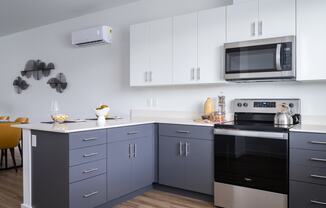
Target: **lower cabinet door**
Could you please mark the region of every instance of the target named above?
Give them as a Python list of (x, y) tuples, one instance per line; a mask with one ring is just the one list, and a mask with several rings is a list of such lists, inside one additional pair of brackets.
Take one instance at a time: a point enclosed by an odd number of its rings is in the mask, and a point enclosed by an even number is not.
[(98, 176), (78, 182), (70, 184), (70, 206), (68, 207), (75, 208), (93, 208), (102, 204), (106, 203), (106, 199), (107, 195), (106, 190), (106, 175), (105, 174)]
[(185, 173), (184, 150), (184, 143), (185, 145), (184, 139), (173, 137), (160, 136), (159, 141), (159, 182), (160, 184), (183, 189), (185, 184)]
[(108, 181), (107, 180), (108, 186), (108, 201), (118, 198), (131, 192), (131, 185), (132, 181), (131, 179), (132, 173), (131, 146), (132, 140), (128, 140), (126, 141), (121, 141), (112, 143), (108, 143), (107, 173)]
[(153, 138), (149, 137), (141, 137), (143, 138), (138, 138), (133, 141), (133, 148), (132, 171), (132, 188), (133, 190), (137, 190), (153, 184), (154, 178), (154, 143)]
[(214, 155), (213, 150), (214, 148), (213, 141), (207, 140), (189, 139), (185, 139), (185, 164), (186, 162), (185, 169), (185, 189), (193, 191), (210, 195), (213, 195), (214, 173), (213, 175), (214, 169), (213, 171), (214, 164), (213, 159)]
[(289, 207), (292, 208), (319, 208), (326, 207), (326, 186), (314, 184), (299, 182), (294, 181), (290, 181), (289, 202)]

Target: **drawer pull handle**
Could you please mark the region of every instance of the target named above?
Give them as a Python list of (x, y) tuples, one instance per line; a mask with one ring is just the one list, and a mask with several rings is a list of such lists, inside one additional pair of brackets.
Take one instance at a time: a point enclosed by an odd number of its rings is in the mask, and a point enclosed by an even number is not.
[(95, 137), (91, 138), (84, 138), (83, 141), (87, 142), (88, 141), (92, 141), (98, 139)]
[(326, 159), (314, 158), (310, 158), (311, 161), (324, 162), (326, 162)]
[(129, 132), (126, 134), (130, 135), (134, 135), (139, 133), (139, 131), (132, 131), (134, 132)]
[(314, 204), (322, 205), (326, 205), (326, 202), (324, 202), (314, 200), (309, 201)]
[(92, 196), (96, 195), (100, 192), (96, 191), (88, 194), (83, 195), (83, 198), (88, 198)]
[(92, 153), (88, 154), (84, 154), (83, 157), (86, 157), (84, 158), (95, 156), (99, 154), (97, 153)]
[(190, 132), (191, 131), (178, 130), (175, 132), (185, 134), (189, 134)]
[(97, 169), (99, 168), (95, 168), (91, 169), (85, 170), (83, 172), (84, 174), (91, 173), (99, 170)]
[(313, 144), (317, 144), (326, 145), (326, 142), (316, 141), (310, 141), (309, 143)]
[(326, 179), (326, 176), (319, 175), (311, 174), (310, 176), (314, 178), (325, 179)]

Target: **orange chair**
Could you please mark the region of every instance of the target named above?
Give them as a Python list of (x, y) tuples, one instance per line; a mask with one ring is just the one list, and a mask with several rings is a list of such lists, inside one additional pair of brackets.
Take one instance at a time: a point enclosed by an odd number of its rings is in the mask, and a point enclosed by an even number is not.
[(15, 147), (18, 147), (19, 144), (21, 139), (21, 129), (12, 127), (10, 126), (16, 123), (0, 123), (0, 146), (1, 154), (0, 165), (2, 165), (3, 159), (4, 157), (5, 159), (5, 168), (8, 168), (7, 151), (9, 148), (11, 155), (12, 159), (16, 170), (17, 172), (17, 166), (15, 158)]
[(24, 124), (28, 124), (29, 123), (29, 119), (25, 117), (20, 117), (16, 119), (15, 122), (15, 123)]
[(8, 116), (0, 116), (0, 120), (4, 120), (9, 121), (10, 117)]

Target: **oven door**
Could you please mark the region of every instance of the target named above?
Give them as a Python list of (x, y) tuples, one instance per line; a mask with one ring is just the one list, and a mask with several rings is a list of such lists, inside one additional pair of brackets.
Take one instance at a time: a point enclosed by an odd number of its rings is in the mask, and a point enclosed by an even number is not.
[(288, 194), (288, 134), (279, 132), (248, 131), (228, 129), (215, 129), (215, 138), (214, 142), (215, 154), (215, 182), (246, 187), (284, 194)]
[(277, 79), (288, 79), (295, 78), (295, 47), (294, 37), (289, 37), (285, 38), (281, 38), (260, 40), (235, 43), (229, 43), (225, 44), (225, 80), (242, 80)]

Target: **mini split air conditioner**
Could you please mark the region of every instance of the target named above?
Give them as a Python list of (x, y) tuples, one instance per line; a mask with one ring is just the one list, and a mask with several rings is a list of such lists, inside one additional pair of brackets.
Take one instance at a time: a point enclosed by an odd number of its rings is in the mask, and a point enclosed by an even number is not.
[(99, 27), (95, 27), (78, 31), (74, 32), (72, 32), (72, 44), (76, 46), (87, 46), (99, 44), (108, 44), (112, 42), (112, 28), (109, 26), (97, 26)]

